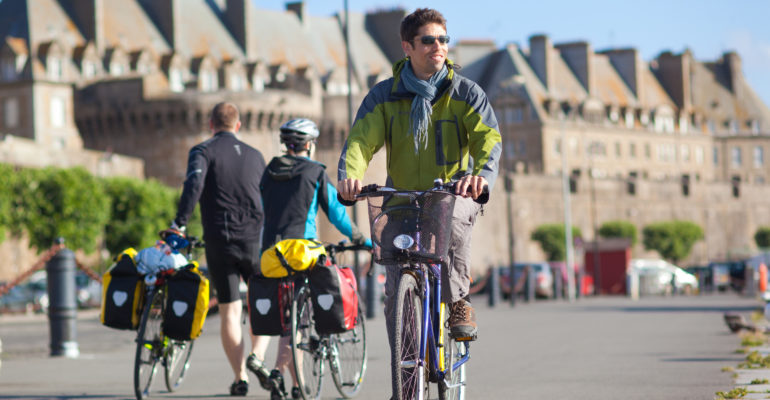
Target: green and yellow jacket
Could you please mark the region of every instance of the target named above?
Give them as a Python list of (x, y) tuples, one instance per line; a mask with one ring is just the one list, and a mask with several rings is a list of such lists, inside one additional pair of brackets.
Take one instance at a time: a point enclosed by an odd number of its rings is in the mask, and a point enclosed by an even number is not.
[(407, 91), (399, 75), (407, 63), (404, 58), (393, 66), (393, 77), (378, 83), (367, 95), (361, 105), (341, 155), (338, 167), (338, 179), (354, 178), (361, 179), (373, 155), (384, 145), (387, 153), (388, 185), (401, 189), (412, 190), (424, 190), (433, 186), (434, 179), (439, 178), (446, 182), (466, 174), (482, 176), (489, 182), (490, 190), (496, 179), (501, 149), (501, 137), (493, 110), (483, 90), (474, 82), (457, 74), (451, 61), (447, 60), (449, 72), (432, 104), (433, 109), (429, 129), (427, 151), (421, 144), (419, 152), (415, 152), (414, 138), (410, 131), (409, 117), (414, 94)]

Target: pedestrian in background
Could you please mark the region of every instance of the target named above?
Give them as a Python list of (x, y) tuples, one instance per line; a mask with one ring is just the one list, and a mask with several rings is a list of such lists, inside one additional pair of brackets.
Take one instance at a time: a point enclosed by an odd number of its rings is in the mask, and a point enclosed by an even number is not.
[(269, 389), (268, 372), (261, 364), (270, 338), (251, 335), (251, 351), (246, 363), (241, 322), (243, 307), (239, 289), (240, 279), (245, 281), (259, 270), (260, 250), (260, 239), (264, 217), (259, 184), (265, 168), (265, 160), (260, 152), (237, 138), (236, 134), (241, 126), (237, 107), (230, 103), (219, 103), (213, 108), (209, 124), (213, 137), (193, 147), (189, 153), (187, 172), (176, 217), (171, 228), (183, 231), (197, 203), (200, 203), (206, 257), (212, 281), (218, 296), (221, 325), (221, 342), (234, 374), (234, 380), (229, 389), (232, 396), (245, 396), (248, 391), (248, 376), (246, 368), (255, 373), (264, 388)]

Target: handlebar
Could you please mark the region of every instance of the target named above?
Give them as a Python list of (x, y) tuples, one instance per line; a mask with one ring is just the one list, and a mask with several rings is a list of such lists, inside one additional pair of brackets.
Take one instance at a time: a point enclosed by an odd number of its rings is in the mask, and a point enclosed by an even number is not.
[[(419, 192), (439, 191), (451, 194), (455, 194), (457, 181), (443, 183), (438, 180), (435, 181), (433, 188), (421, 191), (401, 190), (385, 186), (380, 186), (376, 184), (367, 185), (362, 188), (360, 193), (356, 195), (356, 199), (362, 199), (366, 197), (390, 193)], [(474, 201), (479, 204), (486, 204), (489, 200), (489, 186), (485, 185), (482, 189), (482, 192)], [(349, 201), (342, 199), (338, 192), (338, 198), (343, 205), (350, 206), (355, 205), (355, 201)]]

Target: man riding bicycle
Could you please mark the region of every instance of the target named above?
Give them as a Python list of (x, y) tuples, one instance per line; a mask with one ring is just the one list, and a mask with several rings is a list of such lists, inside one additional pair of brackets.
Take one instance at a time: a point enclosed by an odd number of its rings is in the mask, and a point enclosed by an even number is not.
[[(445, 182), (458, 180), (455, 193), (461, 197), (456, 200), (452, 222), (452, 235), (449, 251), (450, 265), (441, 279), (448, 282), (450, 302), (450, 333), (454, 338), (476, 338), (477, 330), (474, 311), (468, 300), (470, 281), (470, 247), (471, 231), (480, 206), (471, 200), (480, 196), (484, 187), (492, 188), (496, 179), (501, 151), (501, 137), (493, 110), (483, 90), (475, 83), (457, 74), (457, 68), (447, 56), (449, 38), (446, 31), (446, 21), (440, 12), (432, 9), (417, 9), (402, 21), (400, 29), (403, 49), (407, 57), (393, 65), (393, 77), (377, 84), (363, 100), (341, 155), (338, 168), (338, 189), (344, 200), (353, 201), (362, 188), (361, 180), (371, 158), (384, 145), (387, 155), (388, 186), (408, 190), (426, 190), (432, 188), (434, 179), (438, 178)], [(386, 269), (386, 323), (392, 353), (394, 330), (392, 321), (399, 273), (399, 266), (389, 265)]]

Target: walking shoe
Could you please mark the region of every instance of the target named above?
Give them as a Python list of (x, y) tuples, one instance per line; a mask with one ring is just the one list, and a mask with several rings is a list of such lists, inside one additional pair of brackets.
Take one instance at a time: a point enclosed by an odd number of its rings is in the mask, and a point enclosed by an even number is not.
[(450, 316), (449, 320), (450, 334), (456, 341), (472, 341), (477, 339), (477, 325), (475, 319), (475, 312), (470, 303), (463, 299), (451, 304), (450, 311)]
[(240, 381), (233, 382), (230, 387), (230, 395), (233, 396), (245, 396), (248, 392), (248, 384), (249, 383), (244, 380), (238, 380)]
[(293, 400), (302, 399), (302, 395), (300, 391), (300, 388), (295, 386), (295, 387), (292, 388), (291, 392), (292, 398)]
[(251, 353), (247, 358), (245, 364), (248, 370), (255, 374), (259, 381), (262, 388), (269, 391), (272, 387), (269, 380), (269, 372), (264, 366), (263, 362), (258, 359), (254, 353)]
[(269, 378), (271, 386), (271, 393), (270, 400), (282, 400), (286, 399), (286, 391), (284, 385), (283, 378), (278, 368), (271, 371)]

